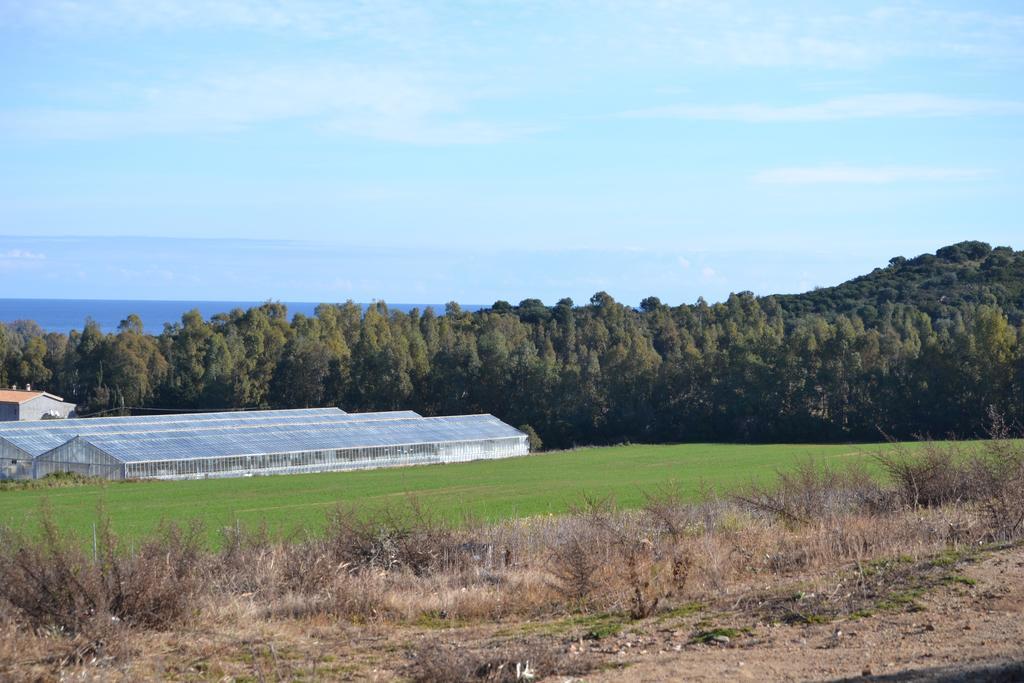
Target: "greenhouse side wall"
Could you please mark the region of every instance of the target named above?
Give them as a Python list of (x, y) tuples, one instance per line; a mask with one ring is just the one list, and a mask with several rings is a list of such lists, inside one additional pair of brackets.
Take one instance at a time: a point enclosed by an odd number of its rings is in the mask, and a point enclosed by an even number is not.
[(35, 458), (33, 466), (33, 477), (39, 478), (58, 472), (76, 473), (84, 476), (115, 480), (124, 478), (124, 465), (118, 461), (87, 442), (77, 438)]
[(32, 478), (32, 456), (19, 448), (0, 439), (0, 480), (19, 480)]
[(490, 439), (337, 449), (312, 450), (289, 453), (279, 453), (209, 458), (195, 458), (129, 463), (125, 465), (125, 478), (195, 479), (280, 474), (307, 473), (460, 462), (475, 460), (508, 458), (529, 454), (528, 436), (524, 435)]

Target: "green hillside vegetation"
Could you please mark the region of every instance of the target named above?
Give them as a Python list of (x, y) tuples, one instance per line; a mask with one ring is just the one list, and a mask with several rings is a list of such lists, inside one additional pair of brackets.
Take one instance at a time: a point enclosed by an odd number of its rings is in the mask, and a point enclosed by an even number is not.
[(952, 319), (963, 305), (986, 305), (999, 307), (1012, 323), (1018, 325), (1024, 320), (1024, 251), (1016, 252), (1010, 247), (992, 247), (984, 242), (968, 241), (939, 249), (935, 254), (924, 254), (914, 258), (894, 257), (887, 268), (877, 268), (873, 272), (833, 287), (821, 288), (802, 294), (775, 297), (784, 310), (791, 315), (855, 313), (870, 324), (877, 321), (886, 304), (899, 304), (912, 306), (926, 313), (934, 319)]
[(141, 538), (153, 531), (162, 520), (180, 522), (202, 519), (212, 545), (218, 542), (221, 529), (239, 524), (251, 529), (265, 523), (275, 534), (286, 536), (321, 530), (328, 514), (340, 504), (352, 504), (365, 511), (408, 504), (411, 498), (431, 514), (455, 522), (469, 518), (487, 521), (566, 512), (588, 497), (612, 497), (625, 508), (641, 506), (648, 496), (674, 487), (685, 499), (696, 500), (704, 490), (725, 491), (753, 482), (773, 481), (777, 472), (811, 459), (817, 464), (841, 467), (856, 463), (878, 473), (873, 456), (891, 445), (765, 445), (692, 444), (688, 445), (636, 445), (585, 449), (504, 460), (351, 472), (191, 481), (126, 482), (53, 489), (0, 490), (0, 525), (34, 528), (45, 500), (60, 526), (87, 538), (100, 503), (110, 515), (115, 531), (124, 538)]
[(566, 298), (550, 306), (536, 299), (496, 303), (489, 309), (469, 314), (452, 302), (442, 316), (430, 310), (404, 313), (377, 303), (365, 311), (353, 302), (319, 305), (315, 315), (291, 318), (278, 302), (220, 314), (207, 321), (195, 310), (153, 336), (136, 315), (129, 316), (115, 333), (105, 334), (93, 323), (69, 334), (44, 334), (31, 321), (0, 327), (0, 385), (30, 383), (77, 402), (84, 412), (119, 412), (128, 407), (172, 409), (285, 408), (335, 405), (349, 411), (412, 409), (426, 415), (490, 413), (515, 426), (530, 426), (548, 449), (600, 444), (704, 442), (823, 443), (879, 440), (882, 433), (900, 439), (982, 436), (994, 412), (1016, 423), (1024, 413), (1024, 252), (968, 241), (910, 259), (894, 258), (889, 266), (838, 286), (797, 295), (762, 296), (741, 292), (720, 303), (666, 304), (652, 295), (634, 309), (599, 291), (581, 306)]

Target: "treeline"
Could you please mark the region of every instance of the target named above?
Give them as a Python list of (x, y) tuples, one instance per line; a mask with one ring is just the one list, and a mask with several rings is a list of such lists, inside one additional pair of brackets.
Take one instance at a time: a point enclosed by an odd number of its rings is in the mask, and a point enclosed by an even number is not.
[[(833, 288), (832, 306), (824, 307), (821, 290), (797, 298), (733, 294), (724, 303), (668, 306), (651, 296), (634, 310), (601, 291), (583, 306), (565, 298), (550, 308), (534, 298), (469, 314), (452, 302), (440, 317), (429, 310), (404, 313), (377, 303), (365, 311), (355, 303), (319, 306), (314, 316), (290, 316), (279, 302), (218, 315), (207, 321), (195, 310), (157, 335), (145, 334), (138, 316), (129, 316), (114, 333), (106, 334), (90, 321), (81, 332), (44, 334), (33, 322), (0, 326), (0, 385), (32, 383), (80, 404), (83, 413), (126, 407), (198, 408), (339, 406), (350, 411), (409, 408), (427, 415), (489, 412), (514, 425), (531, 425), (549, 447), (628, 441), (838, 441), (879, 439), (881, 431), (898, 438), (981, 434), (991, 408), (1013, 421), (1024, 415), (1024, 331), (1021, 327), (1021, 302), (1006, 299), (1021, 283), (1004, 281), (996, 294), (976, 284), (928, 299), (928, 306), (900, 300), (898, 271), (918, 268), (917, 259), (894, 262), (875, 275), (897, 294), (844, 296), (844, 286)], [(989, 250), (964, 259), (925, 255), (965, 283), (996, 253), (1003, 269), (1024, 265), (1024, 252)]]
[(790, 314), (856, 312), (871, 324), (875, 323), (880, 303), (888, 302), (909, 304), (935, 318), (951, 318), (962, 304), (987, 304), (1001, 307), (1013, 323), (1020, 324), (1024, 319), (1024, 251), (1016, 252), (1008, 247), (992, 247), (985, 242), (967, 241), (941, 248), (934, 254), (923, 254), (911, 259), (896, 257), (890, 260), (889, 265), (834, 287), (822, 288), (802, 294), (777, 297), (783, 308)]

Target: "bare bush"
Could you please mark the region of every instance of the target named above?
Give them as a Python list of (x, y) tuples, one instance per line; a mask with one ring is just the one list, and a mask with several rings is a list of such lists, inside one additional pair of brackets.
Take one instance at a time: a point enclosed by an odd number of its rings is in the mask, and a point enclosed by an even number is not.
[(220, 591), (249, 595), (277, 590), (278, 580), (277, 544), (271, 537), (265, 523), (252, 530), (238, 523), (232, 526), (222, 528), (220, 550), (213, 559), (213, 563), (208, 580), (210, 586)]
[(959, 444), (941, 444), (928, 440), (923, 443), (918, 453), (910, 453), (903, 444), (894, 444), (890, 452), (879, 453), (876, 458), (895, 486), (895, 493), (900, 504), (913, 508), (930, 507), (952, 504), (970, 499), (976, 491), (972, 491), (963, 463), (964, 459)]
[(1000, 417), (992, 415), (992, 437), (985, 442), (979, 453), (972, 457), (965, 467), (972, 498), (978, 501), (993, 540), (1010, 541), (1024, 536), (1024, 444), (1018, 440), (1014, 440)]
[(290, 592), (306, 595), (314, 595), (330, 590), (341, 575), (345, 574), (345, 567), (337, 562), (323, 541), (315, 539), (309, 539), (305, 541), (281, 545), (275, 549), (275, 564), (277, 568), (277, 588), (279, 592)]
[(572, 607), (585, 608), (597, 587), (596, 576), (605, 559), (604, 553), (607, 549), (606, 539), (592, 527), (579, 523), (566, 525), (560, 529), (554, 541), (548, 545), (548, 567), (553, 579), (551, 586)]
[(656, 556), (654, 543), (646, 538), (620, 537), (617, 541), (618, 550), (625, 566), (626, 576), (630, 590), (630, 616), (634, 619), (642, 619), (652, 614), (665, 595), (657, 589), (658, 578), (662, 568)]
[(778, 472), (775, 484), (767, 486), (754, 484), (732, 496), (733, 500), (751, 509), (777, 517), (789, 524), (810, 524), (818, 521), (856, 512), (878, 511), (889, 507), (885, 493), (862, 467), (850, 467), (839, 469), (827, 466), (820, 467), (812, 460), (801, 461), (792, 471)]
[(351, 571), (374, 569), (389, 571), (401, 568), (419, 575), (425, 575), (442, 568), (446, 560), (459, 554), (459, 544), (450, 525), (438, 519), (423, 508), (417, 499), (409, 498), (407, 508), (390, 507), (379, 511), (371, 518), (359, 513), (354, 507), (339, 507), (329, 518), (326, 543), (336, 562), (345, 565)]
[(553, 521), (547, 531), (547, 568), (553, 579), (551, 586), (569, 609), (588, 609), (595, 608), (624, 611), (636, 619), (647, 617), (668, 599), (681, 595), (689, 578), (692, 562), (686, 536), (698, 517), (696, 509), (668, 496), (650, 497), (647, 510), (639, 512), (617, 512), (610, 500), (587, 499), (573, 514)]
[(562, 598), (575, 608), (587, 608), (598, 587), (598, 574), (600, 569), (607, 564), (610, 554), (612, 540), (608, 534), (614, 510), (612, 500), (585, 497), (582, 504), (574, 509), (572, 514), (555, 527), (555, 533), (549, 537), (546, 544), (548, 569), (554, 579), (551, 585)]
[(126, 553), (110, 530), (109, 523), (101, 511), (95, 558), (90, 558), (80, 546), (59, 531), (48, 508), (42, 512), (42, 534), (38, 540), (3, 531), (4, 552), (0, 553), (0, 596), (35, 628), (54, 628), (67, 633), (103, 630), (100, 625), (111, 622), (150, 628), (161, 628), (180, 621), (186, 616), (199, 589), (197, 574), (203, 554), (198, 524), (185, 529), (166, 524), (134, 553)]
[(199, 581), (199, 572), (206, 555), (202, 540), (202, 525), (196, 521), (186, 527), (170, 524), (161, 525), (155, 536), (142, 544), (135, 552), (126, 554), (110, 530), (109, 520), (104, 519), (101, 548), (103, 552), (98, 569), (105, 597), (106, 607), (110, 614), (128, 624), (152, 628), (164, 628), (185, 618), (201, 588)]
[(91, 571), (90, 562), (81, 549), (71, 544), (58, 530), (48, 509), (44, 509), (42, 515), (42, 535), (37, 541), (4, 529), (0, 543), (0, 595), (32, 626), (38, 628), (54, 628), (67, 633), (77, 633), (98, 616), (105, 608), (96, 571)]
[(671, 571), (671, 596), (683, 595), (689, 577), (693, 562), (687, 540), (689, 535), (700, 528), (702, 508), (686, 502), (680, 490), (676, 487), (670, 487), (648, 497), (644, 509), (654, 532), (658, 534), (668, 546), (667, 553), (670, 557)]
[(956, 442), (941, 444), (926, 440), (920, 453), (910, 454), (905, 447), (897, 444), (894, 452), (877, 457), (895, 485), (896, 494), (901, 503), (912, 508), (947, 506), (969, 504), (981, 510), (990, 540), (1012, 540), (1024, 535), (1024, 444), (1017, 440), (1002, 416), (990, 409), (989, 438), (980, 445), (963, 446)]

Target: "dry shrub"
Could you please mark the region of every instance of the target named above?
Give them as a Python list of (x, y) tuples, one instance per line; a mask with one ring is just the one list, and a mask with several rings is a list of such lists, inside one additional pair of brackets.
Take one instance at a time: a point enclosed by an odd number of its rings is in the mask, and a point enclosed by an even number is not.
[[(661, 602), (684, 584), (689, 572), (688, 557), (681, 552), (679, 544), (670, 540), (666, 543), (647, 522), (648, 518), (642, 515), (625, 514), (603, 518), (603, 531), (610, 545), (611, 561), (605, 569), (607, 583), (612, 589), (612, 596), (624, 595), (628, 613), (635, 619), (645, 618), (653, 613)], [(671, 570), (674, 580), (669, 583), (665, 580)], [(621, 610), (621, 605), (613, 605)]]
[(660, 537), (662, 546), (667, 545), (667, 549), (662, 550), (670, 556), (671, 574), (670, 592), (667, 597), (681, 596), (685, 590), (693, 564), (692, 552), (688, 538), (697, 530), (708, 526), (710, 504), (714, 499), (705, 492), (703, 504), (697, 505), (685, 503), (682, 493), (678, 487), (670, 486), (655, 494), (648, 496), (644, 510), (653, 532)]
[[(758, 576), (787, 577), (805, 577), (813, 572), (847, 567), (880, 558), (898, 556), (924, 557), (941, 551), (974, 545), (984, 538), (986, 528), (977, 511), (964, 507), (949, 507), (914, 510), (901, 510), (886, 514), (870, 512), (851, 513), (797, 525), (772, 516), (755, 515), (742, 518), (738, 509), (733, 522), (691, 540), (688, 551), (692, 563), (687, 597), (691, 599), (716, 599), (762, 581)], [(728, 509), (724, 509), (723, 518), (729, 519)]]
[(396, 614), (391, 602), (390, 584), (389, 578), (380, 574), (367, 574), (352, 576), (340, 576), (332, 586), (330, 610), (331, 615), (356, 621), (393, 618)]
[(198, 573), (202, 556), (199, 527), (195, 525), (185, 529), (167, 524), (135, 552), (127, 553), (117, 542), (101, 510), (96, 557), (89, 557), (77, 542), (59, 531), (48, 508), (43, 508), (41, 538), (34, 539), (6, 530), (2, 532), (0, 559), (0, 597), (11, 605), (19, 616), (35, 628), (51, 628), (69, 634), (87, 633), (105, 637), (110, 623), (160, 629), (181, 621), (188, 613), (199, 590)]
[(753, 510), (777, 517), (789, 524), (809, 524), (815, 521), (863, 511), (881, 511), (892, 508), (885, 493), (864, 468), (856, 466), (839, 469), (828, 466), (820, 467), (811, 459), (800, 462), (792, 471), (779, 471), (774, 485), (766, 486), (754, 484), (732, 496), (734, 501)]
[(107, 612), (129, 625), (150, 628), (164, 628), (181, 621), (188, 615), (201, 588), (200, 573), (206, 554), (202, 544), (202, 527), (197, 521), (184, 528), (174, 524), (162, 524), (154, 537), (146, 541), (133, 553), (125, 554), (109, 529), (109, 521), (104, 521), (102, 553), (99, 569), (100, 579), (103, 585)]
[[(330, 514), (327, 536), (274, 544), (266, 551), (257, 543), (264, 568), (259, 598), (267, 603), (261, 612), (272, 617), (327, 615), (359, 622), (384, 620), (455, 619), (499, 618), (511, 614), (535, 613), (540, 605), (550, 601), (545, 581), (524, 564), (511, 572), (513, 550), (526, 556), (522, 543), (528, 534), (510, 524), (486, 528), (453, 528), (428, 517), (415, 506), (387, 510), (372, 517), (358, 515), (350, 508), (340, 508)], [(238, 542), (221, 553), (221, 562), (229, 565), (252, 555), (249, 543)]]
[(438, 619), (456, 621), (498, 620), (512, 616), (541, 617), (551, 614), (552, 609), (561, 610), (562, 602), (555, 598), (551, 585), (551, 576), (541, 568), (516, 568), (515, 570), (491, 571), (462, 571), (436, 574), (427, 578), (403, 574), (389, 576), (388, 604), (392, 612), (405, 619), (434, 621)]
[(574, 509), (572, 514), (559, 520), (554, 526), (554, 533), (549, 536), (545, 545), (547, 553), (547, 568), (553, 579), (550, 585), (561, 598), (572, 608), (587, 609), (600, 585), (599, 570), (607, 568), (613, 540), (609, 533), (614, 512), (611, 499), (584, 498), (582, 505)]
[[(627, 580), (630, 592), (629, 612), (632, 619), (640, 619), (651, 615), (669, 592), (661, 586), (659, 581), (663, 567), (656, 554), (654, 544), (648, 539), (634, 539), (622, 538), (617, 546), (625, 566)], [(689, 568), (685, 566), (685, 574), (688, 574)]]
[(104, 607), (101, 597), (101, 586), (90, 562), (80, 548), (69, 543), (58, 531), (49, 512), (44, 510), (41, 539), (35, 541), (5, 529), (0, 540), (0, 596), (13, 606), (21, 618), (36, 628), (55, 628), (65, 632), (76, 633), (97, 617)]
[(758, 550), (763, 560), (761, 567), (773, 574), (781, 575), (834, 566), (881, 554), (912, 552), (929, 541), (903, 518), (893, 525), (893, 518), (861, 515), (849, 515), (793, 529), (778, 529), (762, 536), (764, 542)]
[(331, 588), (344, 571), (334, 559), (323, 541), (312, 540), (283, 544), (275, 549), (275, 563), (278, 569), (277, 589), (281, 592), (292, 592), (304, 595), (315, 595)]
[(686, 531), (694, 514), (677, 507), (677, 502), (659, 498), (650, 502), (648, 511), (638, 512), (617, 512), (610, 500), (587, 499), (573, 514), (553, 521), (547, 535), (547, 569), (552, 577), (551, 587), (569, 609), (595, 609), (624, 611), (636, 619), (647, 617), (668, 599), (682, 594), (689, 576), (692, 560), (687, 548)]
[[(38, 656), (42, 648), (40, 647), (41, 639), (31, 637), (10, 620), (4, 618), (0, 623), (0, 680), (15, 680), (14, 673), (17, 662), (23, 662), (34, 656)], [(28, 678), (24, 674), (21, 678)]]
[(928, 440), (923, 443), (919, 452), (911, 454), (902, 444), (894, 444), (893, 451), (878, 454), (876, 458), (895, 486), (895, 494), (900, 504), (911, 508), (932, 507), (952, 504), (970, 499), (978, 492), (972, 490), (964, 463), (963, 454), (958, 443), (944, 445)]
[(325, 543), (335, 563), (345, 565), (352, 572), (368, 569), (391, 571), (402, 568), (420, 576), (441, 570), (450, 559), (461, 553), (456, 534), (451, 526), (425, 510), (417, 499), (409, 497), (405, 508), (391, 507), (379, 511), (372, 517), (361, 514), (353, 507), (339, 507), (329, 518)]
[(267, 600), (263, 612), (267, 618), (305, 618), (313, 616), (327, 616), (359, 623), (395, 618), (399, 616), (392, 608), (391, 601), (394, 596), (389, 592), (390, 583), (388, 577), (379, 574), (366, 572), (358, 575), (340, 574), (322, 582), (316, 590), (284, 591)]
[(897, 497), (904, 505), (913, 508), (945, 506), (950, 508), (963, 503), (972, 505), (981, 511), (988, 530), (988, 539), (1009, 541), (1024, 536), (1024, 444), (1015, 437), (1000, 414), (989, 410), (989, 438), (979, 446), (967, 450), (955, 442), (943, 444), (926, 441), (920, 453), (908, 454), (902, 446), (897, 445), (894, 453), (877, 456), (895, 484)]
[(586, 608), (597, 587), (596, 575), (604, 562), (602, 543), (604, 539), (591, 528), (581, 524), (564, 529), (556, 542), (549, 547), (549, 570), (553, 578), (551, 586), (571, 607)]
[(271, 592), (277, 590), (278, 582), (278, 544), (271, 537), (264, 523), (252, 531), (238, 523), (234, 526), (222, 528), (220, 550), (213, 559), (213, 564), (210, 570), (209, 585), (219, 591), (246, 595)]
[(966, 467), (974, 501), (978, 500), (978, 505), (984, 516), (991, 540), (1010, 541), (1024, 536), (1024, 444), (1004, 438), (988, 440), (979, 454), (970, 460)]

